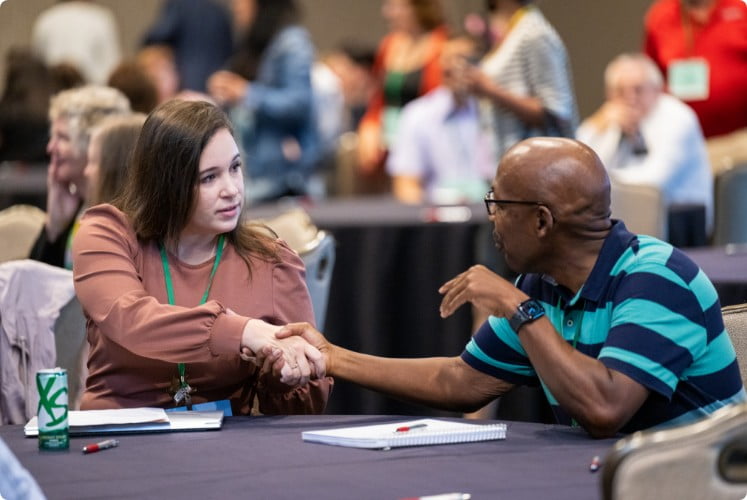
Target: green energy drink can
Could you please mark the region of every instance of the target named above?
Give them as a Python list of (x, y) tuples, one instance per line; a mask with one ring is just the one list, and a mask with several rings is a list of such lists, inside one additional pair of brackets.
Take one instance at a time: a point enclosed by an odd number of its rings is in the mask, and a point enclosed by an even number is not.
[(46, 450), (65, 450), (69, 449), (68, 406), (68, 383), (66, 370), (61, 368), (44, 369), (37, 372), (36, 381), (39, 398), (39, 403), (37, 412), (38, 426), (39, 449)]

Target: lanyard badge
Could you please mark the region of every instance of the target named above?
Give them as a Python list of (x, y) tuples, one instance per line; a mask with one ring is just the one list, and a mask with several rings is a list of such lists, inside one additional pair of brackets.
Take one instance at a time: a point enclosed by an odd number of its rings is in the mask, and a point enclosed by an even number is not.
[[(186, 365), (183, 363), (177, 363), (178, 376), (173, 376), (169, 389), (169, 394), (171, 394), (177, 406), (183, 405), (191, 406), (191, 394), (197, 391), (187, 383), (186, 376)], [(159, 247), (163, 268), (168, 300), (170, 305), (175, 305), (175, 297), (168, 260), (167, 253), (163, 244), (159, 243)], [(200, 305), (204, 304), (207, 300), (214, 277), (221, 259), (225, 239), (225, 235), (220, 235), (216, 245), (216, 257), (209, 278), (207, 287), (200, 302)]]

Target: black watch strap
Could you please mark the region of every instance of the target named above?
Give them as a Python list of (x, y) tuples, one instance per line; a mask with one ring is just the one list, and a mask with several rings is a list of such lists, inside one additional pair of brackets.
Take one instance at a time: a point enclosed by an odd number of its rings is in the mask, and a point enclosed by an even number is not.
[(545, 315), (545, 311), (541, 304), (534, 299), (528, 299), (519, 304), (515, 313), (509, 320), (509, 324), (514, 331), (514, 332), (518, 333), (520, 328), (525, 324), (533, 321)]

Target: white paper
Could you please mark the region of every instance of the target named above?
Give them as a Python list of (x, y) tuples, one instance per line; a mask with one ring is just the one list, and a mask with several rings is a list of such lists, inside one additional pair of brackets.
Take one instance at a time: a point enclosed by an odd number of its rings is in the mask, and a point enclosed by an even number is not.
[[(349, 427), (333, 429), (306, 431), (302, 433), (302, 440), (309, 442), (349, 447), (378, 449), (407, 446), (420, 446), (442, 444), (451, 444), (499, 439), (505, 439), (506, 431), (506, 425), (501, 423), (497, 424), (478, 424), (432, 419), (422, 419), (418, 420), (366, 426)], [(425, 423), (425, 427), (414, 428), (405, 432), (396, 432), (400, 428), (411, 427)]]

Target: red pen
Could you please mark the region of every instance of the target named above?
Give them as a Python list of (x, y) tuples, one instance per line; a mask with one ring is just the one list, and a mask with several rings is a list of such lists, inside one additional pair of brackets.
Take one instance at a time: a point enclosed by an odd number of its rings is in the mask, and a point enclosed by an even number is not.
[(110, 439), (96, 443), (84, 446), (82, 450), (84, 454), (94, 453), (105, 449), (112, 448), (118, 446), (119, 441), (115, 439)]
[(417, 424), (412, 424), (414, 425), (400, 427), (395, 430), (395, 432), (407, 432), (413, 429), (427, 427), (427, 423), (421, 423)]

